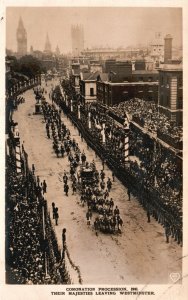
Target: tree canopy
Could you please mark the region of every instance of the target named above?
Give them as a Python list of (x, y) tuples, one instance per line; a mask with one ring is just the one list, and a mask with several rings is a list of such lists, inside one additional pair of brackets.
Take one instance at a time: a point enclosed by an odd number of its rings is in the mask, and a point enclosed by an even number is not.
[(15, 57), (8, 57), (6, 58), (11, 60), (11, 71), (14, 72), (22, 73), (23, 74), (30, 78), (36, 75), (47, 71), (45, 69), (42, 65), (41, 61), (34, 57), (30, 55), (26, 55), (17, 60)]

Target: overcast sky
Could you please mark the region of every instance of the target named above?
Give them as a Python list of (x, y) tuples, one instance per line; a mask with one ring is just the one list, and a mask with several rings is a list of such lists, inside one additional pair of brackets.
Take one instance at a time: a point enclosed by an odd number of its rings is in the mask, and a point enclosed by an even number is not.
[(33, 46), (34, 50), (44, 50), (44, 46), (47, 32), (54, 51), (58, 44), (61, 52), (65, 53), (71, 50), (71, 24), (83, 24), (84, 30), (85, 48), (89, 48), (94, 46), (125, 47), (130, 45), (143, 44), (148, 45), (155, 36), (155, 32), (161, 32), (163, 37), (169, 33), (173, 36), (173, 45), (181, 46), (182, 42), (182, 12), (180, 8), (130, 8), (126, 7), (118, 8), (113, 7), (105, 8), (89, 7), (91, 8), (53, 7), (8, 7), (6, 13), (6, 47), (15, 51), (17, 50), (16, 36), (16, 32), (18, 25), (19, 18), (21, 15), (27, 33), (28, 45), (28, 50)]

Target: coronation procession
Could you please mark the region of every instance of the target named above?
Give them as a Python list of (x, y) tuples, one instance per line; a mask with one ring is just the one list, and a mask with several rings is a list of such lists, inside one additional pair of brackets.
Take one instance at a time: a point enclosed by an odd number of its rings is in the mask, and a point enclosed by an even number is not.
[[(27, 285), (67, 285), (104, 284), (108, 285), (149, 284), (167, 284), (171, 282), (171, 274), (178, 273), (178, 284), (182, 279), (183, 220), (183, 179), (182, 70), (182, 55), (179, 37), (181, 27), (174, 32), (172, 27), (161, 26), (162, 33), (153, 33), (155, 40), (147, 50), (143, 45), (138, 49), (135, 40), (135, 46), (130, 52), (128, 45), (121, 49), (112, 49), (100, 47), (90, 50), (86, 46), (87, 29), (85, 25), (74, 25), (74, 18), (71, 19), (71, 38), (72, 52), (60, 52), (58, 45), (54, 52), (50, 39), (51, 35), (47, 33), (44, 51), (34, 50), (33, 46), (28, 51), (29, 31), (26, 20), (29, 13), (31, 20), (36, 8), (29, 8), (25, 10), (20, 9), (16, 35), (17, 51), (8, 50), (11, 45), (8, 36), (6, 55), (6, 152), (5, 234), (6, 244), (6, 284)], [(65, 14), (65, 8), (60, 9), (59, 18)], [(10, 14), (15, 12), (13, 8), (9, 8)], [(7, 22), (10, 22), (9, 15), (7, 11)], [(181, 17), (177, 8), (177, 17)], [(169, 13), (169, 25), (172, 20)], [(9, 29), (9, 35), (14, 31)]]

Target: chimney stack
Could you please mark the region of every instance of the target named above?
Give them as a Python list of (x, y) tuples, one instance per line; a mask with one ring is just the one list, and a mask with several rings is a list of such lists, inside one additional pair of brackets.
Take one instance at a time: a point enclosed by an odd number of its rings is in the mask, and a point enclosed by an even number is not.
[(172, 39), (173, 39), (171, 35), (169, 34), (167, 34), (164, 39), (164, 62), (165, 64), (169, 63), (172, 59)]

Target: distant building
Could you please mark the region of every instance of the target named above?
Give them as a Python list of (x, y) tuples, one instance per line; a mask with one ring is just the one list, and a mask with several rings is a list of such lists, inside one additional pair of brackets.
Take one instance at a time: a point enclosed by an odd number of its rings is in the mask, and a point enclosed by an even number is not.
[(113, 70), (116, 63), (116, 59), (109, 59), (105, 61), (105, 72), (108, 73)]
[(135, 63), (135, 70), (145, 70), (146, 68), (146, 63), (144, 59), (142, 60), (136, 60)]
[(131, 80), (132, 70), (132, 65), (131, 61), (122, 61), (110, 60), (106, 60), (105, 65), (105, 72), (109, 74), (109, 81), (114, 82), (120, 82), (129, 81)]
[(79, 25), (72, 25), (71, 30), (72, 46), (72, 52), (73, 56), (79, 56), (84, 49), (84, 31), (83, 26)]
[(164, 61), (164, 42), (162, 38), (161, 33), (157, 32), (156, 34), (155, 32), (155, 38), (151, 43), (150, 48), (151, 52), (150, 50), (150, 56), (155, 63), (158, 64), (159, 64), (159, 63)]
[(31, 47), (30, 45), (30, 54), (33, 55), (34, 50), (32, 45)]
[(82, 50), (82, 55), (86, 57), (90, 57), (90, 58), (98, 60), (117, 59), (130, 59), (133, 57), (137, 57), (140, 51), (141, 50), (135, 49), (129, 49), (131, 50), (123, 49), (88, 49), (83, 51)]
[(44, 53), (42, 51), (30, 49), (30, 54), (34, 57), (40, 60), (42, 60), (42, 59), (44, 55)]
[(131, 83), (132, 82), (158, 82), (159, 80), (159, 74), (158, 70), (134, 70), (136, 71), (132, 71)]
[(147, 68), (146, 70), (147, 64), (147, 62), (143, 59), (144, 60), (123, 61), (110, 60), (106, 60), (105, 65), (105, 72), (109, 74), (109, 81), (112, 82), (119, 82), (117, 83), (126, 82), (139, 82), (137, 81), (151, 82), (158, 81), (159, 78), (158, 71), (153, 69), (154, 68)]
[(71, 74), (76, 75), (80, 75), (80, 63), (72, 63), (71, 66)]
[(145, 58), (145, 69), (149, 71), (151, 71), (155, 69), (155, 65), (154, 62), (151, 57), (147, 56)]
[(43, 56), (41, 61), (43, 66), (45, 67), (47, 71), (56, 68), (56, 61), (54, 56), (50, 55), (47, 55)]
[(27, 53), (27, 33), (25, 28), (24, 27), (23, 22), (21, 17), (20, 17), (18, 26), (16, 35), (17, 39), (17, 55), (21, 57), (22, 56), (26, 55)]
[(55, 51), (56, 56), (59, 56), (60, 54), (60, 50), (58, 46), (58, 44)]
[(100, 74), (98, 71), (94, 73), (82, 73), (81, 71), (80, 78), (80, 95), (82, 103), (92, 102), (97, 100), (97, 79)]
[(153, 101), (157, 102), (158, 96), (158, 82), (121, 82), (117, 83), (113, 82), (105, 81), (100, 77), (99, 76), (97, 83), (97, 100), (106, 105), (111, 106), (118, 104), (121, 102), (131, 100), (129, 99), (138, 98), (143, 99), (147, 101)]
[(71, 67), (71, 71), (70, 78), (72, 86), (77, 94), (80, 92), (80, 65), (79, 63), (72, 63)]
[(102, 71), (103, 69), (101, 64), (97, 63), (94, 63), (90, 64), (90, 72), (93, 73), (97, 72), (97, 71), (101, 73), (102, 73)]
[(170, 120), (179, 123), (177, 124), (182, 124), (183, 120), (183, 75), (182, 64), (164, 64), (164, 66), (160, 69), (159, 70), (159, 96), (158, 103), (159, 111), (165, 114)]
[(48, 34), (46, 35), (46, 39), (44, 51), (46, 54), (50, 54), (52, 52), (51, 45)]
[(157, 70), (146, 70), (146, 63), (144, 59), (133, 60), (125, 61), (119, 61), (114, 59), (110, 59), (105, 61), (105, 71), (108, 76), (100, 74), (97, 81), (97, 100), (107, 105), (111, 106), (119, 103), (134, 98), (138, 98), (143, 99), (147, 101), (155, 101), (156, 105), (158, 102), (158, 90), (159, 74)]

